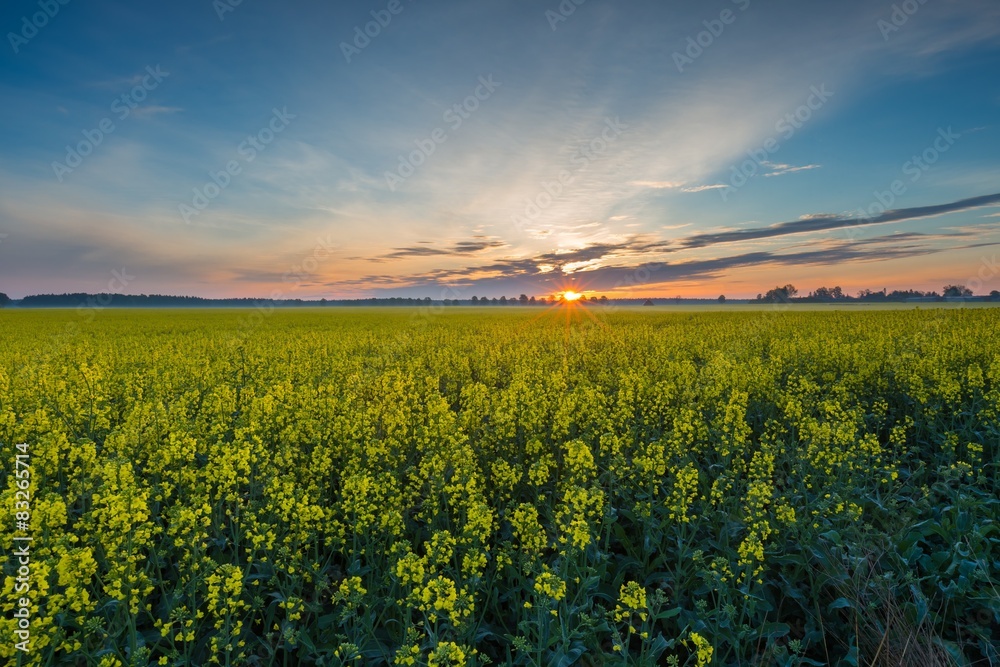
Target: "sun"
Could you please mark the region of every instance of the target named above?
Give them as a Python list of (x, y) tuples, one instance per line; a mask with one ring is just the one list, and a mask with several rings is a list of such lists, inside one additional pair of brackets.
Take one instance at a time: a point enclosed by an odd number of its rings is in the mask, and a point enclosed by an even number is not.
[(567, 290), (562, 293), (562, 297), (565, 301), (569, 302), (573, 302), (577, 301), (583, 297), (583, 294), (571, 290)]

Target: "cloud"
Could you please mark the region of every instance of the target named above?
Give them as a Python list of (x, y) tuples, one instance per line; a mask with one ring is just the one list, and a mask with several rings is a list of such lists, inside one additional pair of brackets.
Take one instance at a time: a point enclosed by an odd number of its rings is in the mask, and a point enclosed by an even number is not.
[(760, 164), (772, 170), (770, 172), (762, 174), (766, 177), (778, 176), (808, 170), (816, 169), (822, 166), (818, 164), (812, 164), (800, 166), (795, 166), (787, 164), (777, 163), (773, 163), (768, 161), (764, 161)]
[(726, 184), (708, 184), (710, 185), (691, 186), (682, 188), (682, 192), (689, 193), (695, 193), (719, 189), (724, 189), (730, 186)]
[(681, 182), (667, 181), (633, 181), (632, 184), (639, 187), (655, 189), (674, 189), (679, 188), (685, 184)]
[[(715, 244), (829, 230), (845, 225), (876, 224), (923, 218), (980, 207), (1000, 204), (1000, 193), (938, 205), (891, 211), (869, 221), (853, 219), (831, 214), (808, 214), (797, 220), (761, 228), (694, 235), (672, 242), (659, 240), (649, 235), (628, 236), (616, 241), (589, 243), (580, 248), (554, 250), (527, 257), (505, 258), (483, 265), (435, 269), (427, 272), (398, 276), (370, 276), (338, 285), (380, 285), (388, 289), (415, 288), (462, 284), (485, 290), (506, 289), (516, 283), (519, 289), (546, 292), (569, 276), (594, 290), (613, 290), (638, 271), (648, 274), (647, 287), (684, 280), (714, 279), (732, 270), (747, 268), (807, 266), (837, 266), (911, 258), (959, 250), (1000, 245), (995, 240), (996, 224), (988, 223), (943, 228), (935, 233), (904, 231), (863, 239), (832, 238), (816, 240), (787, 247), (706, 258), (681, 258), (676, 253), (701, 249)], [(948, 244), (961, 239), (963, 245)]]
[(964, 199), (946, 204), (892, 210), (869, 218), (852, 218), (841, 216), (815, 216), (788, 222), (778, 223), (767, 227), (692, 235), (678, 242), (682, 248), (699, 248), (725, 243), (730, 243), (835, 229), (841, 227), (854, 227), (884, 224), (937, 216), (967, 210), (989, 206), (1000, 205), (1000, 193)]
[(682, 192), (687, 193), (695, 193), (718, 189), (723, 189), (729, 187), (727, 184), (714, 184), (691, 186), (686, 186), (684, 182), (668, 181), (633, 181), (631, 184), (638, 187), (653, 189), (678, 189)]
[[(949, 250), (996, 245), (1000, 243), (983, 243), (955, 248), (930, 247), (916, 242), (892, 246), (886, 239), (870, 239), (853, 243), (843, 242), (833, 247), (790, 253), (761, 251), (722, 257), (673, 262), (642, 261), (635, 263), (612, 263), (574, 273), (575, 278), (591, 290), (613, 290), (621, 287), (641, 284), (645, 289), (682, 280), (704, 280), (717, 278), (730, 271), (745, 268), (838, 265), (848, 262), (874, 262), (915, 257), (940, 253)], [(541, 258), (502, 261), (486, 267), (471, 267), (449, 270), (438, 270), (404, 277), (368, 276), (348, 283), (362, 285), (382, 285), (387, 289), (410, 287), (430, 288), (445, 285), (467, 285), (479, 290), (493, 290), (515, 284), (544, 293), (558, 286), (568, 273), (565, 264), (559, 272)], [(335, 283), (330, 286), (342, 286), (346, 283)], [(600, 253), (598, 247), (588, 250)]]
[(137, 106), (132, 112), (132, 114), (137, 117), (149, 117), (161, 114), (170, 114), (180, 112), (184, 110), (184, 108), (156, 105)]
[[(374, 261), (393, 260), (407, 258), (437, 256), (466, 256), (492, 249), (505, 247), (507, 243), (494, 239), (484, 239), (469, 241), (461, 241), (454, 244), (449, 248), (440, 248), (421, 246), (396, 248), (391, 252), (371, 259)], [(417, 243), (430, 243), (421, 241)]]

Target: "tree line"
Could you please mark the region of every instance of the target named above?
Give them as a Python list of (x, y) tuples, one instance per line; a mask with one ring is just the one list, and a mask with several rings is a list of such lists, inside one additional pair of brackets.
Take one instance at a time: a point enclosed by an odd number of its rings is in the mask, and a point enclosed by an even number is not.
[[(419, 306), (432, 304), (432, 298), (394, 297), (327, 300), (230, 298), (207, 298), (188, 296), (69, 293), (33, 295), (15, 301), (0, 291), (0, 307), (45, 308), (113, 307), (154, 308), (190, 307), (241, 308), (265, 306), (282, 307), (353, 306)], [(841, 287), (820, 287), (801, 297), (796, 286), (788, 284), (757, 294), (755, 299), (728, 299), (723, 295), (717, 297), (716, 302), (785, 303), (894, 302), (917, 301), (936, 301), (959, 298), (1000, 301), (1000, 291), (994, 290), (987, 295), (976, 296), (965, 285), (945, 285), (940, 292), (912, 290), (874, 291), (865, 288), (852, 296), (843, 291)], [(562, 296), (538, 297), (522, 294), (517, 297), (499, 297), (473, 296), (468, 299), (442, 299), (435, 302), (446, 305), (503, 306), (515, 305), (522, 306), (554, 305), (565, 302)], [(659, 303), (707, 303), (710, 299), (687, 299), (682, 297), (626, 299), (610, 299), (606, 296), (583, 296), (577, 301), (582, 304), (639, 303), (649, 306)]]
[[(855, 297), (847, 294), (838, 286), (832, 288), (820, 287), (802, 297), (798, 296), (798, 289), (790, 284), (769, 290), (763, 294), (758, 294), (753, 301), (764, 303), (786, 303), (790, 302), (815, 303), (861, 301), (866, 302), (899, 302), (919, 300), (928, 301), (962, 298), (977, 298), (970, 289), (963, 285), (945, 285), (940, 292), (932, 291), (927, 292), (916, 290), (897, 290), (889, 291), (884, 288), (878, 292), (862, 288)], [(987, 296), (980, 296), (979, 299), (1000, 300), (1000, 291), (994, 290)], [(720, 297), (720, 301), (724, 301), (726, 297)]]

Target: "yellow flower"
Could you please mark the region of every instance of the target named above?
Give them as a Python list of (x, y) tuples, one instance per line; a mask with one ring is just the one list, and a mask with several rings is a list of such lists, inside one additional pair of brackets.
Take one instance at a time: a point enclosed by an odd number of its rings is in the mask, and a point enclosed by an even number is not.
[(710, 664), (714, 650), (710, 643), (697, 632), (690, 633), (690, 639), (694, 644), (697, 661), (697, 667), (703, 667)]
[(430, 653), (428, 657), (428, 667), (457, 667), (464, 666), (467, 661), (467, 655), (464, 648), (455, 643), (454, 642), (440, 642)]
[(546, 568), (536, 578), (534, 585), (535, 592), (548, 598), (554, 601), (559, 601), (566, 597), (566, 582)]
[[(646, 590), (637, 582), (631, 581), (621, 585), (619, 596), (619, 602), (614, 612), (614, 617), (617, 622), (624, 622), (629, 620), (635, 614), (639, 616), (642, 621), (645, 621), (647, 616), (647, 603)], [(635, 628), (630, 625), (629, 630), (631, 634), (636, 632)]]

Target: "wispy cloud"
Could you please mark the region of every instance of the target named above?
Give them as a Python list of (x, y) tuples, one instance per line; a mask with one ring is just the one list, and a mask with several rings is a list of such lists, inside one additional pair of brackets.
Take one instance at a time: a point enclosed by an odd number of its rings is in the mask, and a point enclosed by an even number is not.
[[(376, 284), (391, 287), (467, 284), (485, 288), (495, 287), (519, 280), (544, 291), (547, 286), (571, 276), (595, 289), (610, 289), (623, 277), (643, 268), (655, 267), (650, 286), (682, 280), (718, 278), (729, 271), (750, 267), (828, 266), (896, 260), (997, 245), (996, 236), (997, 226), (989, 223), (943, 228), (936, 232), (901, 231), (871, 238), (852, 240), (837, 236), (780, 248), (706, 258), (679, 256), (716, 244), (832, 230), (846, 223), (859, 224), (858, 220), (818, 213), (803, 216), (797, 220), (755, 229), (693, 235), (674, 241), (662, 241), (649, 234), (632, 235), (615, 242), (591, 243), (579, 248), (545, 252), (527, 257), (505, 258), (486, 263), (394, 276), (371, 276), (339, 285)], [(888, 212), (879, 220), (870, 224), (917, 219), (1000, 204), (1000, 193), (943, 204)], [(421, 254), (449, 254), (427, 247)]]
[(767, 227), (753, 228), (717, 233), (709, 233), (693, 235), (681, 240), (678, 244), (684, 248), (700, 248), (725, 243), (730, 243), (842, 228), (885, 224), (938, 216), (971, 209), (1000, 205), (1000, 194), (991, 194), (957, 201), (945, 204), (890, 210), (880, 215), (869, 218), (859, 218), (825, 215), (815, 215), (793, 221), (778, 223)]
[[(841, 265), (848, 262), (863, 263), (903, 259), (937, 254), (950, 250), (997, 246), (1000, 242), (990, 242), (944, 247), (919, 243), (920, 235), (904, 239), (877, 238), (853, 243), (842, 242), (833, 246), (791, 253), (766, 251), (743, 253), (724, 257), (668, 262), (650, 261), (631, 263), (589, 260), (590, 268), (563, 265), (559, 270), (553, 272), (551, 257), (502, 261), (488, 266), (437, 270), (425, 273), (398, 277), (369, 276), (330, 286), (361, 285), (381, 285), (387, 288), (450, 285), (464, 285), (485, 290), (511, 284), (529, 285), (543, 292), (556, 289), (571, 275), (582, 285), (594, 290), (609, 290), (633, 280), (638, 271), (647, 272), (649, 277), (644, 286), (649, 289), (683, 280), (720, 278), (732, 271), (746, 268)], [(608, 248), (587, 249), (598, 256)]]
[(723, 189), (729, 187), (727, 184), (706, 184), (708, 185), (691, 186), (682, 188), (682, 191), (688, 193), (695, 193), (719, 189)]
[[(488, 250), (506, 247), (506, 243), (500, 240), (483, 238), (469, 241), (460, 241), (447, 248), (435, 247), (428, 245), (421, 245), (409, 247), (395, 248), (392, 252), (372, 258), (371, 261), (397, 260), (407, 258), (439, 256), (452, 256), (456, 257), (472, 255)], [(423, 244), (428, 242), (418, 242)]]
[(164, 114), (172, 114), (180, 112), (184, 110), (183, 108), (179, 107), (156, 105), (145, 105), (136, 107), (132, 112), (133, 115), (141, 118)]
[(632, 184), (638, 187), (656, 189), (676, 189), (682, 187), (685, 183), (672, 181), (633, 181)]
[(773, 177), (808, 170), (816, 169), (822, 166), (818, 164), (811, 164), (800, 166), (795, 166), (787, 164), (769, 162), (764, 160), (761, 164), (771, 170), (763, 174), (766, 177)]

